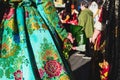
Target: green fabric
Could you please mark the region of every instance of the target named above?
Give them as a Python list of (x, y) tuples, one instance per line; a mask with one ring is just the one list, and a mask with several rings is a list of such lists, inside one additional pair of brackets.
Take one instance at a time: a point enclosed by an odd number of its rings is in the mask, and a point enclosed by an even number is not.
[(75, 25), (71, 25), (70, 28), (71, 32), (73, 36), (74, 38), (75, 36), (75, 39), (78, 45), (86, 44), (86, 36), (84, 30), (85, 29), (81, 26)]
[(92, 37), (93, 33), (93, 13), (88, 9), (86, 9), (82, 11), (81, 12), (78, 18), (79, 22), (78, 25), (83, 26), (85, 29), (85, 33), (87, 38), (88, 38)]
[[(68, 34), (64, 28), (59, 28), (62, 26), (58, 25), (60, 21), (59, 21), (58, 17), (56, 17), (54, 16), (59, 14), (58, 13), (54, 13), (54, 14), (52, 13), (56, 11), (55, 7), (54, 9), (53, 6), (54, 8), (54, 3), (51, 1), (53, 0), (48, 0), (52, 2), (52, 3), (47, 3), (46, 0), (42, 0), (42, 3), (44, 3), (39, 5), (38, 3), (38, 7), (37, 5), (39, 12), (40, 10), (41, 15), (44, 16), (44, 19), (47, 23), (47, 25), (52, 26), (54, 27), (50, 28), (52, 27), (48, 27), (52, 30), (55, 30), (51, 32), (58, 32), (57, 33), (58, 34), (62, 41), (66, 38)], [(55, 33), (53, 33), (55, 34), (57, 34)], [(39, 1), (40, 0), (38, 0), (38, 1)]]

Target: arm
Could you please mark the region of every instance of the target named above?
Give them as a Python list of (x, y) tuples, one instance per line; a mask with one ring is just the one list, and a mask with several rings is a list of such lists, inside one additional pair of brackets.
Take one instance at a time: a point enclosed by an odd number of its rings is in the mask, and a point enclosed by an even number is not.
[(65, 20), (63, 20), (63, 23), (65, 23), (71, 18), (69, 17), (71, 16), (67, 15)]
[(82, 11), (78, 18), (78, 22), (79, 20), (78, 25), (79, 25), (83, 27), (85, 27), (85, 26), (87, 19), (86, 13), (85, 15)]

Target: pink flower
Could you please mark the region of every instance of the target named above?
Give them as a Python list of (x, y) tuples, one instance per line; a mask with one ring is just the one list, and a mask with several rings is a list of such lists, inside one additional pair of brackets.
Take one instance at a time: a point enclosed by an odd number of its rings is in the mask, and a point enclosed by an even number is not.
[(43, 76), (45, 71), (43, 69), (39, 69), (40, 78), (42, 79)]
[(62, 70), (62, 68), (60, 64), (60, 63), (55, 60), (49, 60), (51, 61), (47, 61), (44, 67), (46, 72), (50, 78), (52, 77), (59, 76)]
[(25, 12), (25, 17), (27, 18), (29, 15), (28, 11)]
[(16, 80), (22, 80), (23, 75), (21, 71), (19, 70), (18, 70), (14, 73), (15, 79)]
[(10, 19), (13, 15), (15, 10), (13, 9), (15, 8), (10, 8), (9, 13), (5, 13), (4, 15), (4, 19)]

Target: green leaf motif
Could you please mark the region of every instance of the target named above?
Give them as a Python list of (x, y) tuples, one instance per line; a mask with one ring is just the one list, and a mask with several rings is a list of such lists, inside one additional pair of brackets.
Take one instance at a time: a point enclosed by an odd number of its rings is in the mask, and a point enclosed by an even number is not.
[(7, 78), (11, 78), (11, 74), (12, 76), (14, 72), (14, 69), (12, 67), (8, 67), (10, 68), (6, 69), (5, 74)]
[(1, 68), (0, 70), (0, 78), (2, 78), (3, 74), (3, 70)]

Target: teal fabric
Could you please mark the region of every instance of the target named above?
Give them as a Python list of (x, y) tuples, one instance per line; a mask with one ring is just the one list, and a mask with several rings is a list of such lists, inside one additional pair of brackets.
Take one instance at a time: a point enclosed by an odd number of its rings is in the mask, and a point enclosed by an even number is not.
[(69, 67), (61, 55), (61, 48), (60, 44), (58, 40), (58, 36), (62, 40), (67, 37), (67, 31), (60, 27), (59, 23), (59, 19), (54, 6), (52, 0), (10, 0), (6, 2), (3, 3), (7, 3), (11, 6), (6, 7), (6, 9), (1, 23), (0, 24), (0, 73), (0, 80), (71, 80), (70, 71)]

